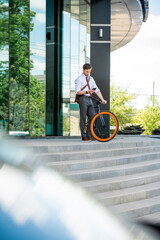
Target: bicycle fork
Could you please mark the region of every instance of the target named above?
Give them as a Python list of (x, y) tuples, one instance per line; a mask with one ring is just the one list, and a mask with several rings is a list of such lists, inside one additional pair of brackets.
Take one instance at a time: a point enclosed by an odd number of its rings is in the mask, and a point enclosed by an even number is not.
[(100, 113), (100, 108), (98, 104), (98, 112), (102, 125), (102, 127), (105, 127), (106, 125), (103, 117)]

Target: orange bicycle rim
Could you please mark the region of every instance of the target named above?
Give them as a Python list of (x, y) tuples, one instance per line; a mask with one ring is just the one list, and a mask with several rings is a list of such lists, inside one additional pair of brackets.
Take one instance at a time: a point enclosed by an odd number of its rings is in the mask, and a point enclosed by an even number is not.
[(100, 139), (102, 138), (97, 137), (93, 130), (93, 125), (95, 120), (99, 115), (99, 114), (96, 114), (93, 119), (92, 118), (90, 129), (91, 127), (91, 132), (94, 138), (98, 140), (99, 141), (105, 142), (110, 140), (116, 135), (118, 128), (118, 121), (114, 114), (110, 112), (101, 112), (100, 111), (100, 115), (104, 114), (106, 114), (112, 116), (114, 118), (116, 125), (115, 131), (114, 132), (110, 137), (105, 139)]

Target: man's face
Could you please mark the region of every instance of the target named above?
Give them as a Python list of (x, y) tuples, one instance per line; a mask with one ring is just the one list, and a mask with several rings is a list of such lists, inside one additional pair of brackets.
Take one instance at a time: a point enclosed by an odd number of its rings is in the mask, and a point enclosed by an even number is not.
[(83, 70), (84, 75), (87, 76), (89, 75), (92, 69), (91, 67), (91, 69), (87, 69)]

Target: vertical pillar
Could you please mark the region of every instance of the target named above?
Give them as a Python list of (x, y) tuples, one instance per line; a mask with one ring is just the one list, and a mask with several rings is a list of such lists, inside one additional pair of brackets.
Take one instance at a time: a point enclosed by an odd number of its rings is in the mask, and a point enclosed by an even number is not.
[[(107, 108), (109, 111), (110, 107), (110, 41), (110, 29), (111, 23), (110, 25), (111, 13), (111, 0), (91, 0), (91, 56), (92, 74), (104, 97), (107, 101)], [(106, 104), (104, 107), (105, 107), (106, 110)]]
[[(91, 55), (92, 75), (101, 91), (103, 96), (107, 101), (107, 105), (101, 105), (101, 110), (105, 109), (110, 110), (110, 45), (111, 39), (110, 35), (111, 19), (111, 0), (91, 0)], [(108, 121), (108, 132), (109, 130), (109, 119)]]
[(62, 25), (62, 0), (58, 1), (54, 0), (47, 0), (46, 3), (46, 135), (55, 136), (61, 135), (61, 127), (62, 129), (61, 122), (61, 55)]

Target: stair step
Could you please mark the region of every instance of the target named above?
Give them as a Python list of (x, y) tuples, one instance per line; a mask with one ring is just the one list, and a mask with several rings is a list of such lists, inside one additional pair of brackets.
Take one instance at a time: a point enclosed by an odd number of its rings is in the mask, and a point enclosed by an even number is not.
[(155, 212), (157, 213), (153, 213), (148, 215), (146, 215), (135, 219), (138, 221), (142, 221), (149, 222), (153, 224), (160, 224), (160, 212)]
[(112, 149), (98, 150), (86, 151), (80, 152), (82, 151), (70, 152), (51, 153), (43, 153), (35, 154), (35, 158), (41, 160), (42, 162), (47, 161), (59, 161), (76, 160), (87, 159), (98, 158), (102, 158), (106, 156), (108, 157), (113, 156), (117, 156), (128, 155), (132, 154), (143, 153), (160, 152), (160, 147), (158, 146), (147, 146), (143, 147), (127, 148), (117, 148), (113, 150)]
[(134, 218), (142, 217), (143, 216), (158, 212), (160, 212), (160, 196), (156, 197), (150, 198), (144, 200), (140, 200), (138, 201), (121, 204), (112, 206), (110, 206), (111, 210), (123, 216)]
[(124, 188), (137, 186), (141, 185), (155, 182), (160, 181), (160, 169), (157, 170), (151, 171), (137, 174), (129, 175), (118, 177), (104, 179), (81, 182), (80, 181), (80, 185), (85, 188), (89, 191), (93, 193), (110, 191), (122, 189)]
[(137, 163), (132, 163), (128, 164), (120, 165), (109, 167), (86, 170), (83, 170), (66, 172), (65, 175), (72, 177), (74, 179), (81, 181), (86, 181), (107, 178), (111, 177), (128, 175), (136, 173), (144, 172), (159, 169), (160, 167), (160, 159), (152, 160), (151, 162), (145, 161)]
[(72, 171), (79, 170), (96, 168), (112, 166), (130, 163), (134, 162), (149, 161), (155, 159), (160, 159), (160, 152), (156, 152), (152, 153), (143, 153), (130, 155), (120, 156), (108, 157), (97, 159), (87, 159), (66, 161), (54, 162), (48, 161), (50, 162), (45, 162), (45, 165), (49, 167), (53, 168), (59, 171)]
[(95, 194), (104, 204), (108, 205), (108, 202), (113, 201), (115, 205), (110, 206), (125, 216), (129, 215), (133, 218), (139, 218), (145, 216), (156, 218), (158, 219), (158, 214), (160, 210), (160, 153), (159, 140), (147, 137), (127, 137), (122, 136), (122, 137), (115, 138), (111, 141), (106, 143), (94, 142), (83, 142), (79, 139), (75, 139), (71, 141), (51, 140), (36, 141), (26, 145), (26, 147), (32, 149), (35, 153), (36, 160), (48, 167), (64, 172), (64, 174), (80, 182), (80, 185)]
[(41, 153), (51, 153), (62, 152), (82, 151), (86, 151), (98, 149), (100, 150), (107, 149), (126, 148), (126, 147), (131, 148), (129, 147), (134, 147), (155, 146), (160, 144), (156, 141), (150, 140), (152, 141), (146, 141), (142, 140), (129, 142), (127, 141), (122, 141), (112, 140), (112, 142), (102, 143), (95, 141), (97, 142), (84, 142), (78, 141), (80, 142), (75, 141), (74, 143), (72, 140), (72, 144), (69, 142), (65, 142), (62, 144), (61, 142), (57, 143), (50, 141), (42, 142), (38, 142), (36, 146), (34, 142), (33, 141), (32, 146), (30, 142), (25, 144), (25, 147), (28, 148), (32, 149), (34, 152)]
[(102, 201), (106, 203), (115, 204), (120, 204), (128, 202), (138, 201), (139, 200), (151, 198), (156, 196), (160, 196), (160, 182), (155, 182), (157, 183), (152, 183), (134, 187), (130, 188), (126, 188), (109, 192), (97, 193), (96, 196)]

